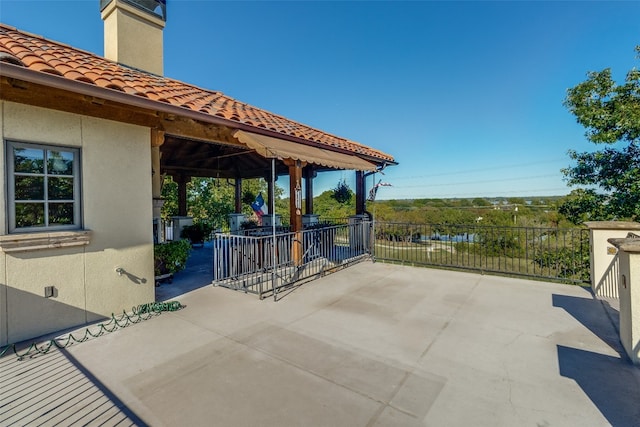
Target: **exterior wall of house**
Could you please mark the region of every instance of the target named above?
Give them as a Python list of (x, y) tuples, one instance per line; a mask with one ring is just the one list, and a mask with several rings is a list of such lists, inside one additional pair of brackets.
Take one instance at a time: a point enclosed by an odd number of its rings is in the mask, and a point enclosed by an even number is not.
[[(0, 345), (17, 342), (105, 318), (137, 305), (154, 301), (154, 290), (150, 132), (147, 128), (8, 102), (0, 102), (0, 126), (3, 145), (0, 156), (0, 236), (8, 234), (6, 186), (5, 140), (79, 147), (81, 167), (81, 199), (83, 228), (92, 232), (88, 245), (11, 252), (0, 251)], [(44, 297), (44, 286), (55, 286), (55, 294), (49, 298)], [(123, 268), (124, 274), (117, 274), (116, 268)]]

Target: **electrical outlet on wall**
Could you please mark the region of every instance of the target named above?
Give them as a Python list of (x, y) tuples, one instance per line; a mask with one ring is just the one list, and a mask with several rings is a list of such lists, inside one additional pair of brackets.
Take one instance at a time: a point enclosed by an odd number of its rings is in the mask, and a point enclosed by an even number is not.
[(56, 286), (45, 286), (44, 291), (44, 296), (45, 298), (49, 298), (53, 297), (54, 298), (58, 296), (58, 292), (57, 288), (54, 287)]

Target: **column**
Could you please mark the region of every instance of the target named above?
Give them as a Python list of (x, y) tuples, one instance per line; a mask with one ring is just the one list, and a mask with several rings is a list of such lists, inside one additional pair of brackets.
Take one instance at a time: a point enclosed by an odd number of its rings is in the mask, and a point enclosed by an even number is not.
[(234, 187), (235, 191), (235, 213), (242, 213), (242, 179), (240, 178), (236, 178)]
[(190, 180), (190, 177), (183, 175), (178, 175), (173, 177), (174, 181), (178, 184), (178, 216), (187, 216), (187, 184)]
[(640, 223), (621, 221), (590, 221), (584, 223), (590, 229), (590, 273), (592, 290), (596, 295), (613, 298), (618, 298), (618, 260), (616, 248), (608, 242), (608, 239), (615, 238), (626, 238), (629, 233), (633, 233), (640, 234)]
[(313, 180), (316, 175), (315, 171), (311, 165), (309, 165), (303, 169), (305, 181), (305, 214), (309, 215), (313, 213)]
[(164, 241), (164, 234), (162, 229), (161, 210), (164, 201), (161, 194), (162, 184), (161, 163), (160, 165), (161, 153), (160, 148), (164, 141), (164, 132), (156, 129), (151, 129), (151, 136), (152, 186), (152, 214), (153, 222), (154, 242), (160, 243)]
[(290, 192), (290, 221), (292, 232), (295, 233), (291, 251), (291, 255), (295, 266), (302, 265), (303, 250), (302, 221), (302, 169), (306, 163), (298, 160), (285, 159), (285, 163), (289, 168)]
[(616, 247), (619, 252), (619, 262), (620, 266), (618, 275), (619, 293), (619, 326), (620, 340), (628, 356), (634, 364), (640, 365), (640, 238), (632, 238), (616, 238), (608, 239), (608, 242)]
[(356, 177), (355, 181), (356, 191), (356, 215), (364, 215), (366, 208), (366, 193), (365, 176), (363, 171), (356, 171)]

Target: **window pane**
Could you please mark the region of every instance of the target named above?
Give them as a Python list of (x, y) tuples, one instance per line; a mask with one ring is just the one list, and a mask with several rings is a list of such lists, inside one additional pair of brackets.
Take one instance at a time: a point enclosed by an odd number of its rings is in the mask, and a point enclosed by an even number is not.
[(73, 200), (73, 178), (60, 178), (48, 177), (48, 200)]
[(55, 151), (49, 150), (47, 156), (47, 171), (49, 174), (62, 175), (73, 175), (73, 152)]
[(26, 148), (22, 148), (14, 147), (14, 164), (15, 172), (32, 173), (44, 173), (44, 152), (42, 149)]
[(16, 228), (43, 226), (45, 225), (44, 218), (44, 203), (15, 203), (16, 219)]
[(69, 225), (74, 223), (74, 209), (73, 203), (49, 203), (49, 226), (60, 225)]
[(15, 200), (44, 200), (44, 177), (38, 176), (15, 176)]
[(8, 169), (14, 171), (7, 176), (9, 189), (7, 201), (10, 207), (10, 216), (9, 231), (13, 232), (22, 229), (65, 229), (82, 226), (78, 221), (79, 216), (80, 196), (76, 190), (79, 184), (78, 165), (80, 150), (75, 148), (44, 145), (7, 141), (10, 163)]

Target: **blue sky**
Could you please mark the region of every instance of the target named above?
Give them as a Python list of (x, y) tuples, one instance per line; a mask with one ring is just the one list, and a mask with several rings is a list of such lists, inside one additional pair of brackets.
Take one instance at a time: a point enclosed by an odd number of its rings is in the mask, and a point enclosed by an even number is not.
[[(584, 131), (562, 105), (567, 89), (584, 80), (587, 72), (611, 67), (615, 78), (622, 82), (627, 71), (640, 64), (632, 48), (640, 43), (640, 1), (566, 2), (460, 2), (214, 1), (168, 0), (165, 42), (165, 76), (219, 91), (240, 100), (392, 154), (400, 164), (387, 169), (382, 179), (394, 186), (379, 189), (379, 199), (560, 195), (569, 193), (559, 169), (570, 165), (567, 150), (592, 151), (597, 147), (585, 140)], [(0, 0), (0, 22), (96, 53), (103, 54), (103, 28), (99, 13), (99, 0), (54, 1)], [(353, 171), (321, 174), (316, 182), (316, 193), (335, 186), (340, 178), (353, 183)]]

